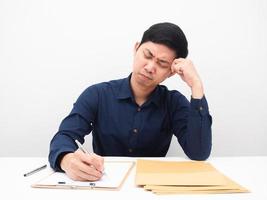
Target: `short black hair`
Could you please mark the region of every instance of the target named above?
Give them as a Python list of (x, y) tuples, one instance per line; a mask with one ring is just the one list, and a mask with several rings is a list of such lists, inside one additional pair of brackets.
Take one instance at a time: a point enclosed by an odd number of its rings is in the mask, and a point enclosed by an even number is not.
[(186, 58), (188, 54), (188, 43), (185, 35), (181, 29), (180, 27), (175, 24), (167, 22), (162, 22), (164, 23), (158, 23), (153, 25), (148, 29), (144, 32), (140, 45), (144, 44), (143, 43), (151, 41), (151, 42), (164, 45), (175, 51), (176, 55), (176, 58)]

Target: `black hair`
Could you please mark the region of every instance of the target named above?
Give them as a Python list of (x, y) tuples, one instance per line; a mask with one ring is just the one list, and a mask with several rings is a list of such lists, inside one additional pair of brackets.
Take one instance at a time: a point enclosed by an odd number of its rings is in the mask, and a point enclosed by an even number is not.
[(186, 58), (188, 54), (188, 43), (184, 33), (183, 32), (180, 27), (172, 23), (166, 22), (162, 23), (158, 23), (153, 25), (148, 29), (144, 32), (140, 45), (140, 47), (143, 43), (151, 41), (151, 42), (164, 45), (175, 51), (176, 55), (176, 58)]

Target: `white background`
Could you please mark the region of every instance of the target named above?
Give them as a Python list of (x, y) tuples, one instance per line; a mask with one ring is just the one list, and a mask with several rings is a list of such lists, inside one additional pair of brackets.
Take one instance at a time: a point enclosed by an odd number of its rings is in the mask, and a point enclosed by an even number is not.
[[(205, 93), (208, 100), (213, 121), (213, 156), (258, 155), (267, 155), (267, 88), (265, 84), (267, 71), (267, 0), (241, 0), (237, 1), (229, 0), (214, 1), (166, 0), (105, 1), (55, 0), (0, 0), (0, 156), (48, 156), (49, 142), (56, 132), (61, 121), (70, 111), (74, 102), (83, 90), (92, 84), (128, 76), (132, 69), (133, 48), (136, 41), (140, 41), (143, 33), (148, 27), (155, 23), (168, 21), (175, 23), (181, 27), (186, 34), (189, 44), (189, 58), (193, 60), (205, 85)], [(190, 98), (190, 89), (177, 77), (173, 77), (163, 83), (170, 89), (177, 89)], [(184, 155), (174, 137), (168, 156), (180, 156)], [(91, 148), (91, 138), (87, 137), (87, 150)]]

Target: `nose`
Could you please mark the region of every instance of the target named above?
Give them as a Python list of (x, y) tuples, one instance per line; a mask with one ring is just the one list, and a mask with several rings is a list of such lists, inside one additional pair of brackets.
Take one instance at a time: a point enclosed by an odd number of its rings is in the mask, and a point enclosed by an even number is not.
[(155, 73), (156, 67), (155, 63), (153, 62), (155, 61), (150, 60), (152, 61), (149, 61), (145, 67), (144, 67), (147, 72), (150, 73)]

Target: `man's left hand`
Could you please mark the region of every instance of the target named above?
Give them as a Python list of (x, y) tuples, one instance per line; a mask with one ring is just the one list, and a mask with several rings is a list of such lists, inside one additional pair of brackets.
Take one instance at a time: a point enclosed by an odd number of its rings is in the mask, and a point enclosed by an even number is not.
[(191, 60), (182, 58), (180, 58), (174, 60), (171, 67), (171, 75), (178, 74), (184, 82), (188, 83), (187, 84), (191, 89), (192, 93), (192, 97), (197, 99), (201, 99), (203, 96), (204, 95), (202, 82)]

